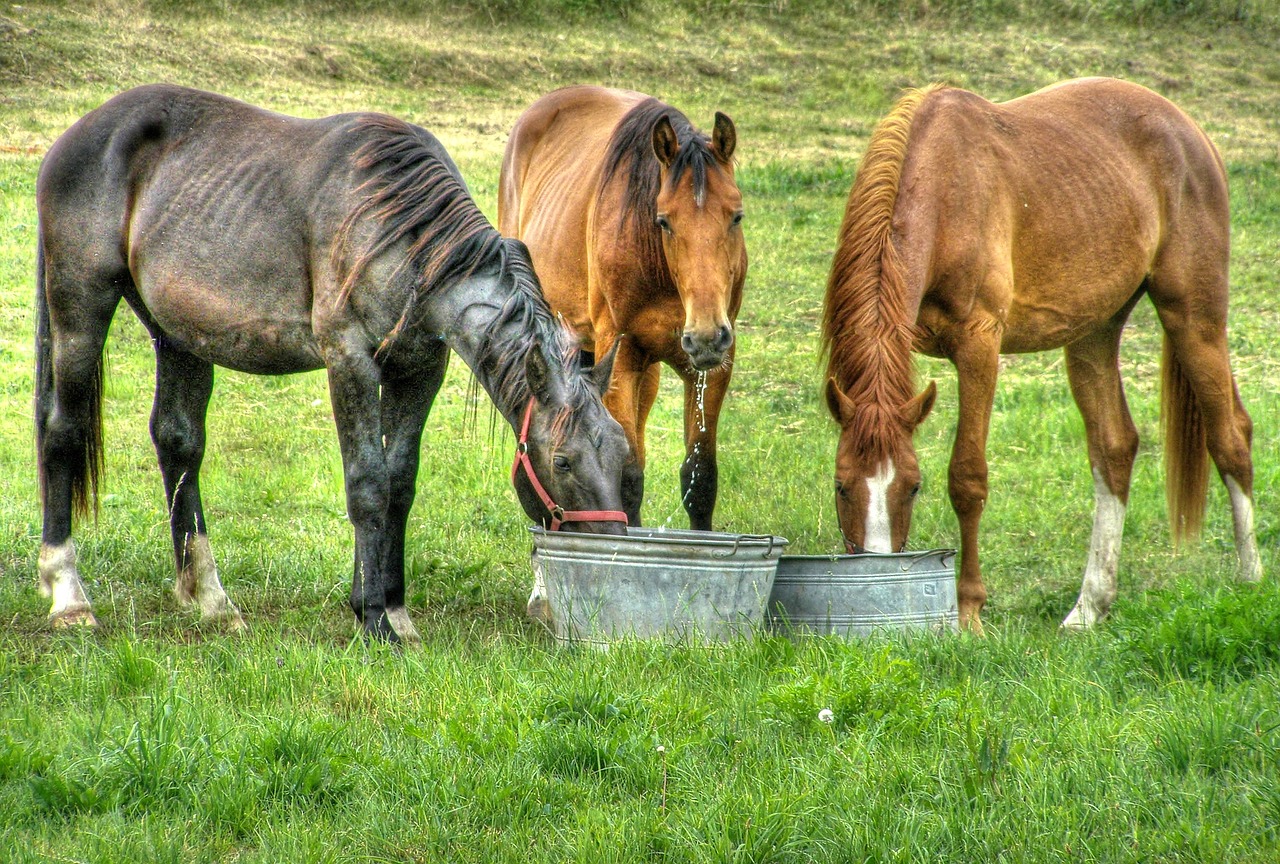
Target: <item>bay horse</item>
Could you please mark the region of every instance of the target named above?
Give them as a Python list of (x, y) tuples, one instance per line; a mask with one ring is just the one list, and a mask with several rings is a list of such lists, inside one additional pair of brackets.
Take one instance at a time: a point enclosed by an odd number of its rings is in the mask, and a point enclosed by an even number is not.
[(404, 606), (404, 547), (424, 425), (453, 349), (462, 357), (508, 422), (522, 433), (513, 481), (522, 508), (534, 522), (597, 532), (622, 532), (621, 473), (630, 458), (624, 434), (602, 404), (611, 357), (585, 371), (566, 332), (545, 304), (525, 247), (498, 234), (476, 207), (454, 162), (430, 132), (385, 115), (366, 113), (298, 120), (217, 95), (165, 84), (126, 90), (76, 122), (52, 145), (39, 171), (35, 414), (43, 523), (38, 569), (53, 625), (97, 624), (77, 566), (71, 533), (73, 514), (96, 513), (102, 458), (103, 347), (116, 306), (123, 297), (150, 333), (158, 364), (151, 427), (169, 512), (180, 602), (236, 628), (244, 621), (221, 584), (208, 540), (198, 483), (214, 366), (271, 375), (326, 369), (344, 469), (347, 511), (356, 537), (350, 606), (366, 636), (390, 640), (419, 638)]
[(949, 495), (960, 525), (959, 611), (962, 626), (979, 633), (986, 594), (979, 568), (978, 525), (988, 492), (985, 450), (1000, 355), (1064, 348), (1069, 387), (1085, 422), (1095, 493), (1092, 538), (1079, 599), (1062, 626), (1087, 629), (1107, 614), (1116, 594), (1117, 563), (1138, 440), (1117, 367), (1122, 328), (1142, 295), (1151, 298), (1163, 328), (1162, 407), (1167, 499), (1175, 543), (1197, 533), (1203, 519), (1208, 450), (1229, 492), (1241, 577), (1252, 582), (1263, 576), (1253, 527), (1251, 425), (1229, 365), (1227, 338), (1229, 224), (1228, 189), (1223, 160), (1203, 132), (1175, 104), (1136, 84), (1097, 78), (1064, 82), (998, 105), (958, 88), (935, 86), (908, 93), (876, 127), (850, 193), (827, 286), (821, 333), (827, 358), (826, 403), (841, 428), (835, 467), (837, 517), (849, 551), (894, 552), (905, 545), (920, 473), (911, 437), (936, 400), (933, 383), (917, 394), (912, 379), (911, 350), (951, 360), (959, 381), (959, 415), (949, 470)]
[(681, 470), (682, 502), (694, 529), (709, 530), (717, 495), (716, 439), (719, 416), (732, 373), (735, 325), (748, 263), (742, 233), (742, 199), (734, 179), (735, 126), (728, 116), (717, 111), (711, 136), (698, 132), (683, 114), (658, 99), (636, 92), (581, 85), (558, 90), (539, 99), (520, 116), (508, 140), (501, 169), (498, 214), (499, 230), (527, 243), (549, 303), (577, 335), (585, 351), (597, 356), (616, 349), (612, 380), (604, 402), (625, 431), (636, 461), (624, 479), (625, 508), (633, 524), (638, 524), (644, 483), (646, 421), (659, 389), (660, 361), (671, 366), (684, 382), (684, 460)]

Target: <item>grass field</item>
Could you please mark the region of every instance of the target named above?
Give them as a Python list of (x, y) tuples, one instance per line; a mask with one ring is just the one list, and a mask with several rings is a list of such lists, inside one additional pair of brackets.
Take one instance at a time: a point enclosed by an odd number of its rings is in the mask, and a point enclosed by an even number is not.
[[(27, 3), (0, 8), (0, 669), (0, 861), (1262, 861), (1280, 858), (1280, 518), (1280, 301), (1275, 282), (1280, 259), (1280, 15), (1274, 1), (1114, 3), (1074, 1), (955, 4), (477, 2), (452, 11), (434, 3), (363, 2), (353, 11), (306, 11), (281, 3), (187, 5), (113, 0), (96, 4)], [(1006, 358), (990, 435), (991, 496), (982, 525), (989, 637), (883, 637), (857, 643), (766, 638), (727, 648), (627, 644), (603, 654), (563, 651), (521, 614), (530, 576), (524, 517), (507, 482), (512, 434), (467, 414), (468, 371), (455, 360), (428, 425), (408, 553), (409, 604), (426, 644), (403, 655), (354, 641), (346, 598), (352, 549), (325, 377), (258, 378), (219, 370), (202, 481), (210, 532), (224, 582), (251, 625), (241, 639), (202, 627), (174, 605), (167, 521), (147, 427), (154, 367), (144, 330), (122, 309), (108, 344), (107, 475), (100, 517), (75, 535), (100, 623), (97, 633), (51, 633), (34, 584), (39, 525), (31, 417), (36, 172), (44, 150), (75, 119), (125, 87), (161, 79), (218, 91), (304, 117), (358, 109), (385, 110), (433, 129), (455, 156), (479, 205), (492, 219), (505, 132), (526, 104), (553, 87), (590, 81), (660, 94), (705, 129), (718, 109), (735, 118), (750, 264), (734, 382), (721, 424), (719, 529), (783, 534), (798, 553), (839, 549), (829, 486), (836, 433), (821, 404), (817, 325), (838, 219), (867, 135), (903, 88), (941, 79), (1004, 100), (1068, 76), (1127, 77), (1169, 96), (1203, 124), (1228, 161), (1233, 200), (1231, 351), (1243, 398), (1253, 417), (1258, 537), (1268, 578), (1259, 587), (1236, 586), (1227, 495), (1214, 481), (1203, 539), (1175, 553), (1165, 520), (1157, 403), (1158, 326), (1148, 303), (1138, 306), (1125, 337), (1123, 369), (1141, 444), (1112, 619), (1095, 632), (1065, 639), (1055, 629), (1077, 596), (1093, 499), (1081, 421), (1069, 397), (1060, 353)], [(922, 359), (919, 377), (939, 382), (939, 405), (917, 435), (925, 481), (913, 526), (913, 548), (954, 546), (958, 540), (944, 485), (956, 405), (950, 367)], [(669, 374), (650, 423), (646, 521), (684, 527), (678, 489), (680, 402)]]

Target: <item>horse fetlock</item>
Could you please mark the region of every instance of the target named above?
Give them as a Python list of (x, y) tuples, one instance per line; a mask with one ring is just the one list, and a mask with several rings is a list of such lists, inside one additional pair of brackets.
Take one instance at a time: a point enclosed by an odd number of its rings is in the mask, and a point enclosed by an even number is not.
[(184, 546), (184, 560), (177, 573), (173, 593), (182, 608), (198, 607), (202, 621), (219, 622), (230, 629), (238, 631), (246, 627), (243, 617), (226, 592), (220, 580), (207, 536), (202, 534), (187, 535)]
[(526, 616), (549, 626), (552, 622), (552, 615), (544, 576), (536, 558), (532, 562), (535, 575), (533, 588), (526, 604)]
[(76, 567), (76, 550), (71, 540), (58, 545), (42, 544), (39, 554), (38, 563), (40, 594), (53, 599), (47, 619), (51, 625), (57, 627), (80, 626), (96, 626), (96, 621), (82, 581)]
[(1243, 582), (1252, 583), (1260, 582), (1263, 578), (1264, 572), (1261, 560), (1255, 540), (1251, 537), (1248, 544), (1239, 551), (1239, 558), (1238, 579)]

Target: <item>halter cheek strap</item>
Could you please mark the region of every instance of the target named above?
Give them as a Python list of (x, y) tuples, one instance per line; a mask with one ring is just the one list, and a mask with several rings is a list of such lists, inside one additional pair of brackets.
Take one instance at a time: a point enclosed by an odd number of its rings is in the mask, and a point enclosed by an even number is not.
[(566, 511), (555, 503), (538, 479), (528, 455), (528, 432), (535, 400), (530, 399), (524, 415), (511, 473), (511, 480), (513, 485), (521, 466), (528, 477), (535, 492), (551, 515), (550, 530), (557, 531), (564, 522), (621, 522), (625, 527), (628, 523), (627, 515), (623, 511), (604, 510)]

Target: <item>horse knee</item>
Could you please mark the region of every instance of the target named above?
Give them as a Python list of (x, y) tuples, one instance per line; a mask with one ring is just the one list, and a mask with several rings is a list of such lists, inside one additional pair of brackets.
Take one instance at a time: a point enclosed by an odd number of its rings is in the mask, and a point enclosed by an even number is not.
[(384, 478), (369, 476), (349, 477), (346, 481), (346, 492), (348, 513), (351, 520), (355, 523), (364, 525), (379, 524), (385, 521), (390, 498), (389, 482)]
[(954, 463), (949, 473), (949, 495), (953, 508), (958, 515), (963, 516), (981, 512), (988, 495), (987, 469), (985, 464), (957, 468)]
[(162, 461), (168, 465), (188, 467), (202, 460), (204, 448), (203, 435), (184, 420), (174, 417), (159, 417), (152, 420), (151, 431), (153, 442)]

